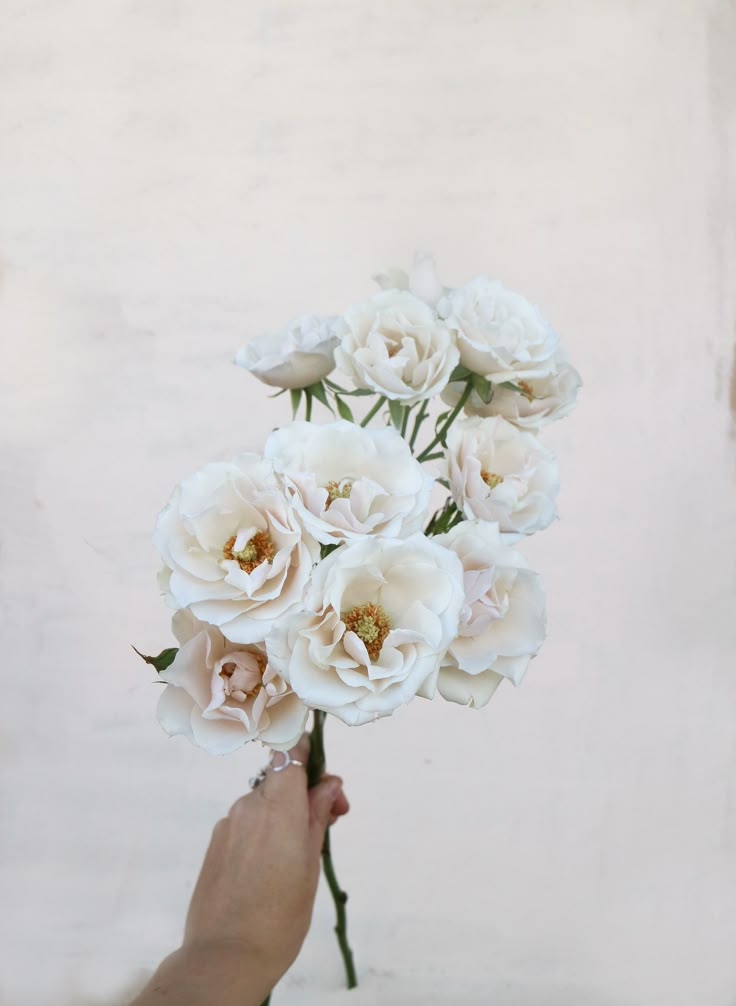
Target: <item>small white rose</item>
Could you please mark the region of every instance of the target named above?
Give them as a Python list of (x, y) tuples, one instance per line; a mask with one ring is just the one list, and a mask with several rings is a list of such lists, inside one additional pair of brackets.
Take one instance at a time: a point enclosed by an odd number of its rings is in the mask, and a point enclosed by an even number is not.
[(409, 274), (402, 270), (395, 268), (390, 268), (381, 273), (374, 275), (373, 278), (383, 290), (393, 289), (407, 290), (431, 307), (435, 307), (438, 302), (448, 291), (438, 279), (434, 257), (430, 254), (425, 252), (416, 252)]
[(529, 569), (522, 554), (504, 545), (497, 523), (472, 521), (461, 523), (434, 540), (455, 552), (463, 565), (465, 601), (461, 614), (459, 629), (443, 660), (438, 679), (438, 690), (445, 699), (479, 708), (486, 704), (504, 677), (518, 686), (531, 660), (538, 653), (545, 636), (546, 614), (545, 592), (538, 574)]
[(251, 372), (265, 384), (281, 388), (303, 388), (320, 381), (335, 368), (334, 351), (339, 341), (335, 328), (336, 318), (305, 315), (292, 321), (283, 331), (267, 333), (253, 339), (238, 351), (234, 362)]
[(483, 418), (471, 417), (456, 422), (448, 432), (446, 458), (448, 479), (453, 499), (466, 518), (498, 522), (501, 531), (516, 535), (529, 534), (546, 528), (556, 515), (555, 501), (559, 488), (558, 466), (553, 454), (542, 446), (532, 434), (519, 430), (500, 416)]
[(303, 530), (276, 477), (271, 462), (247, 452), (229, 462), (209, 464), (178, 485), (157, 520), (154, 539), (165, 565), (160, 581), (171, 607), (190, 607), (197, 617), (220, 627), (225, 636), (233, 642), (248, 643), (262, 641), (278, 617), (300, 604), (319, 551), (316, 541)]
[(264, 644), (237, 645), (229, 642), (217, 628), (200, 621), (188, 610), (180, 610), (173, 615), (172, 628), (180, 646), (173, 662), (159, 677), (168, 684), (158, 702), (157, 715), (164, 730), (171, 735), (184, 734), (195, 744), (213, 754), (229, 753), (249, 741), (257, 739), (277, 750), (287, 750), (295, 745), (303, 732), (309, 710), (268, 663)]
[(554, 355), (560, 339), (535, 306), (516, 293), (507, 289), (498, 281), (481, 276), (462, 287), (450, 291), (437, 305), (438, 312), (456, 336), (462, 364), (470, 370), (485, 377), (493, 383), (514, 382), (549, 376), (555, 369)]
[(418, 694), (433, 697), (440, 661), (458, 630), (460, 608), (463, 602), (462, 567), (456, 555), (420, 534), (404, 540), (368, 539), (340, 547), (316, 567), (305, 601), (305, 610), (281, 620), (267, 641), (269, 660), (307, 705), (330, 712), (350, 725), (358, 725), (391, 713)]
[(298, 421), (275, 431), (267, 438), (264, 452), (281, 475), (285, 491), (308, 532), (323, 544), (335, 544), (365, 536), (403, 538), (421, 530), (426, 517), (429, 498), (434, 481), (415, 459), (407, 443), (394, 428), (364, 429), (346, 420), (321, 425)]
[[(578, 392), (582, 382), (580, 375), (560, 349), (555, 357), (556, 372), (545, 377), (520, 381), (521, 392), (498, 385), (494, 386), (491, 400), (487, 404), (473, 391), (463, 408), (468, 415), (488, 416), (500, 415), (519, 428), (535, 433), (546, 425), (569, 414), (575, 406)], [(465, 382), (452, 382), (442, 394), (443, 401), (452, 406), (456, 404), (465, 389)]]
[(409, 406), (442, 392), (458, 360), (458, 351), (448, 328), (424, 302), (407, 291), (384, 290), (363, 303), (348, 308), (338, 326), (342, 341), (334, 353), (337, 364), (357, 386)]

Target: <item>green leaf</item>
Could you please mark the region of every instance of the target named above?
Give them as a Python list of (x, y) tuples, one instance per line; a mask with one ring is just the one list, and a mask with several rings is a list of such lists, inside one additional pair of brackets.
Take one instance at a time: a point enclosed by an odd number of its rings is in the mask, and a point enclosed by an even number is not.
[(288, 389), (284, 388), (279, 391), (269, 396), (268, 397), (272, 399), (277, 398), (281, 396), (286, 393), (287, 390)]
[(293, 416), (296, 417), (302, 397), (302, 389), (298, 388), (290, 388), (290, 393)]
[(489, 403), (493, 395), (493, 388), (490, 382), (485, 378), (477, 374), (473, 374), (471, 378), (471, 382), (473, 390), (484, 403)]
[(336, 395), (335, 400), (337, 411), (341, 418), (345, 419), (351, 422), (355, 422), (352, 412), (347, 404), (340, 397)]
[(500, 387), (506, 388), (520, 393), (525, 395), (524, 389), (519, 386), (513, 382), (509, 381), (500, 383)]
[(325, 378), (324, 383), (332, 390), (342, 394), (349, 394), (350, 392), (334, 382), (330, 378)]
[(393, 424), (397, 429), (400, 429), (402, 424), (404, 407), (402, 405), (398, 400), (390, 399), (388, 403), (390, 417)]
[(376, 392), (370, 389), (364, 388), (357, 388), (352, 390), (344, 393), (349, 396), (353, 396), (357, 397), (374, 395)]
[(310, 394), (326, 407), (329, 411), (334, 412), (327, 398), (324, 386), (321, 382), (317, 382), (309, 386), (306, 390)]
[(439, 429), (449, 416), (451, 414), (449, 410), (439, 414), (435, 422), (435, 432)]
[(449, 382), (466, 381), (471, 375), (471, 370), (460, 364), (454, 368), (449, 378)]
[(173, 663), (178, 651), (178, 647), (173, 647), (165, 649), (156, 656), (145, 655), (138, 650), (133, 646), (134, 651), (147, 663), (154, 667), (159, 673), (167, 668)]

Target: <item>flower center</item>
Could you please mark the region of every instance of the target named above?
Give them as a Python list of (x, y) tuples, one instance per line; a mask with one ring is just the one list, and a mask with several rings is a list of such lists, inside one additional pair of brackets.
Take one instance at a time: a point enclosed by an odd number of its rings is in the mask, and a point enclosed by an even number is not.
[(499, 475), (499, 474), (482, 470), (480, 474), (482, 479), (487, 485), (492, 490), (504, 481), (503, 476)]
[(269, 562), (273, 559), (275, 552), (275, 547), (270, 535), (267, 531), (259, 531), (248, 541), (242, 549), (234, 552), (234, 547), (236, 540), (236, 535), (231, 536), (223, 547), (223, 554), (224, 558), (237, 561), (241, 569), (249, 574), (264, 561)]
[(341, 616), (347, 630), (355, 633), (364, 643), (370, 659), (374, 661), (379, 657), (382, 646), (391, 629), (389, 618), (384, 608), (380, 605), (370, 603), (354, 607), (347, 613)]
[(344, 479), (338, 481), (331, 481), (327, 483), (325, 487), (328, 493), (327, 510), (336, 499), (346, 499), (350, 497), (353, 485), (352, 481)]
[(262, 679), (266, 666), (266, 657), (261, 654), (253, 654), (257, 665), (258, 671), (244, 669), (237, 664), (231, 661), (224, 663), (219, 672), (222, 679), (225, 695), (229, 698), (242, 703), (250, 696), (257, 694), (263, 686)]
[(534, 397), (533, 389), (530, 383), (524, 380), (518, 381), (518, 386), (522, 389), (523, 395), (527, 400), (531, 402)]

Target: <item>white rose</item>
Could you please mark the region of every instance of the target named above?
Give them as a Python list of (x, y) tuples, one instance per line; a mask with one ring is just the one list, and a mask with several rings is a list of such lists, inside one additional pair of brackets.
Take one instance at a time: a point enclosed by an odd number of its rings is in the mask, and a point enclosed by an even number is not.
[(244, 453), (229, 462), (209, 464), (178, 485), (157, 520), (154, 541), (166, 563), (160, 580), (172, 607), (189, 607), (199, 619), (219, 626), (228, 640), (249, 644), (263, 640), (277, 618), (300, 603), (318, 553), (317, 543), (302, 529), (277, 480), (271, 463), (257, 455)]
[(367, 389), (409, 406), (441, 393), (458, 361), (458, 351), (448, 328), (425, 303), (407, 291), (385, 290), (370, 299), (347, 310), (338, 326), (342, 341), (334, 353), (337, 364), (353, 381), (357, 387)]
[(266, 643), (270, 661), (307, 705), (328, 711), (352, 726), (390, 714), (417, 694), (432, 697), (441, 660), (457, 631), (460, 609), (463, 599), (462, 568), (456, 555), (420, 534), (405, 540), (367, 539), (341, 547), (316, 567), (305, 601), (306, 610), (280, 621)]
[[(552, 421), (563, 418), (574, 408), (582, 381), (579, 373), (568, 361), (566, 356), (559, 350), (555, 357), (556, 373), (529, 381), (525, 380), (519, 381), (522, 392), (496, 385), (490, 402), (486, 403), (473, 391), (463, 407), (466, 414), (482, 416), (500, 415), (521, 429), (536, 432)], [(465, 382), (453, 382), (443, 391), (442, 398), (450, 407), (456, 404), (465, 389)]]
[(457, 506), (466, 518), (498, 522), (502, 532), (518, 534), (529, 534), (547, 527), (556, 515), (555, 501), (559, 488), (558, 466), (553, 454), (542, 446), (532, 434), (520, 430), (501, 417), (470, 417), (457, 422), (451, 427), (447, 437), (447, 474), (451, 492)]
[(172, 627), (180, 647), (172, 664), (159, 677), (168, 684), (158, 702), (157, 715), (164, 730), (171, 735), (184, 734), (195, 744), (213, 754), (229, 753), (249, 741), (257, 739), (275, 749), (286, 750), (293, 747), (303, 733), (309, 711), (267, 661), (265, 647), (261, 644), (241, 645), (230, 643), (216, 627), (200, 622), (188, 610), (180, 610), (173, 616)]
[(267, 439), (264, 451), (282, 477), (285, 491), (309, 533), (323, 544), (334, 544), (368, 535), (397, 538), (406, 537), (422, 528), (426, 516), (429, 497), (434, 481), (414, 458), (408, 444), (394, 428), (364, 429), (348, 421), (341, 420), (323, 425), (306, 422), (295, 422), (273, 432)]
[(458, 635), (452, 642), (442, 663), (438, 680), (438, 690), (445, 699), (479, 708), (487, 703), (504, 677), (518, 685), (544, 640), (546, 619), (545, 592), (538, 574), (529, 569), (522, 554), (504, 545), (497, 524), (489, 522), (462, 522), (450, 531), (433, 539), (458, 554), (464, 573), (465, 603), (461, 613)]
[(234, 362), (252, 373), (267, 385), (283, 388), (303, 388), (320, 381), (335, 368), (334, 351), (339, 341), (335, 329), (335, 319), (311, 315), (305, 315), (294, 320), (282, 331), (264, 334), (253, 339), (238, 351)]
[(385, 272), (372, 276), (382, 289), (387, 290), (392, 289), (407, 290), (433, 308), (447, 291), (437, 277), (435, 260), (431, 254), (423, 252), (416, 252), (409, 274), (402, 270), (394, 268), (388, 268)]
[(438, 312), (456, 336), (462, 364), (473, 372), (484, 376), (493, 383), (534, 379), (554, 373), (554, 356), (560, 339), (535, 306), (516, 293), (507, 289), (499, 282), (481, 276), (462, 287), (451, 291), (438, 303)]

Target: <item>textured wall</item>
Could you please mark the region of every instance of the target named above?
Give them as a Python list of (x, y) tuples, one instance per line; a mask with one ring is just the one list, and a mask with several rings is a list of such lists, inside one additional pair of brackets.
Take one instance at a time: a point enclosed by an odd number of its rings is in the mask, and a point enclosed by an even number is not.
[[(734, 440), (736, 407), (734, 182), (736, 3), (698, 0), (370, 0), (212, 0), (0, 0), (0, 435), (2, 640), (0, 901), (1, 1003), (14, 1005), (116, 1003), (178, 940), (185, 907), (210, 829), (262, 759), (257, 749), (219, 761), (162, 734), (153, 717), (158, 691), (128, 644), (151, 651), (168, 643), (168, 620), (155, 587), (150, 528), (173, 483), (207, 460), (259, 445), (282, 408), (230, 360), (241, 341), (304, 310), (335, 311), (369, 291), (372, 270), (408, 261), (415, 247), (433, 249), (448, 284), (488, 271), (539, 302), (587, 381), (577, 413), (545, 434), (562, 466), (561, 520), (525, 548), (551, 595), (549, 639), (521, 689), (504, 688), (483, 712), (418, 701), (392, 720), (358, 730), (330, 726), (330, 764), (344, 775), (354, 809), (334, 834), (340, 875), (351, 893), (352, 935), (364, 982), (350, 1004), (497, 1003), (504, 1006), (732, 1006), (736, 1001), (736, 752)], [(331, 904), (321, 896), (306, 950), (274, 1000), (282, 1004), (346, 1003), (331, 934)]]

